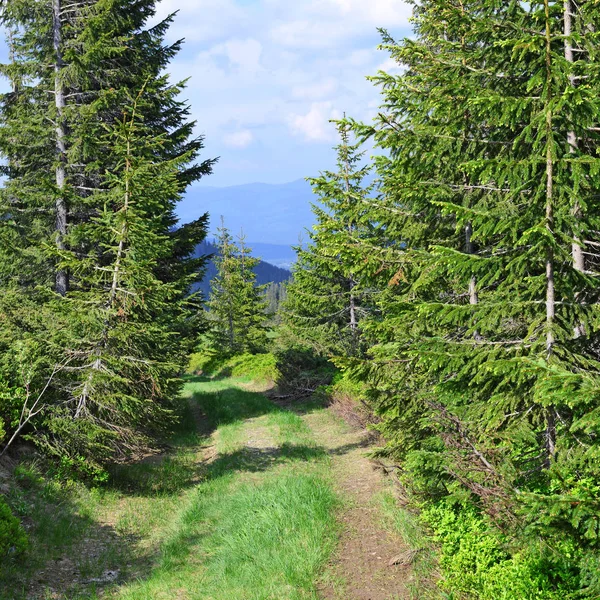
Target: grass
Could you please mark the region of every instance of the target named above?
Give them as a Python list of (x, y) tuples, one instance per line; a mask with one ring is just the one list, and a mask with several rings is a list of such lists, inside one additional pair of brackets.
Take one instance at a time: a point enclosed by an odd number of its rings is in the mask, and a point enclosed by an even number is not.
[[(310, 430), (300, 416), (280, 408), (261, 394), (251, 392), (229, 380), (214, 381), (192, 376), (186, 383), (185, 401), (189, 403), (182, 425), (169, 442), (171, 449), (166, 455), (113, 469), (110, 485), (92, 490), (75, 483), (45, 480), (33, 466), (17, 474), (9, 501), (13, 510), (29, 523), (32, 546), (26, 565), (4, 560), (0, 567), (0, 599), (48, 598), (91, 599), (99, 597), (126, 600), (142, 599), (273, 600), (317, 599), (315, 584), (338, 539), (334, 513), (338, 504), (329, 475), (329, 456), (315, 443)], [(112, 585), (91, 582), (110, 570), (118, 571), (118, 580)], [(65, 577), (59, 575), (66, 558)]]
[(434, 600), (451, 599), (437, 587), (436, 582), (439, 578), (439, 574), (437, 570), (437, 557), (432, 539), (420, 521), (418, 515), (399, 505), (396, 497), (390, 490), (386, 490), (375, 497), (376, 508), (381, 520), (383, 527), (399, 535), (411, 551), (415, 553), (412, 564), (412, 570), (415, 580), (409, 584), (411, 596), (414, 600)]
[(194, 375), (199, 373), (221, 379), (230, 377), (273, 382), (277, 381), (280, 376), (277, 366), (277, 359), (272, 353), (260, 354), (249, 354), (237, 355), (229, 358), (210, 353), (196, 353), (191, 356), (187, 372)]
[[(351, 431), (346, 423), (325, 410), (317, 399), (295, 406), (293, 412), (276, 405), (263, 394), (248, 390), (248, 379), (225, 379), (187, 376), (183, 400), (184, 412), (180, 427), (167, 442), (170, 450), (159, 456), (150, 456), (139, 462), (113, 468), (110, 483), (98, 489), (42, 476), (35, 462), (17, 468), (8, 501), (13, 511), (25, 521), (32, 544), (25, 561), (9, 560), (0, 561), (0, 600), (50, 599), (79, 600), (317, 600), (317, 585), (332, 584), (343, 596), (345, 584), (327, 567), (339, 538), (338, 512), (346, 505), (336, 495), (331, 461), (340, 461), (349, 448), (344, 444), (331, 453), (315, 441), (315, 434), (323, 441), (323, 427), (335, 438)], [(411, 513), (400, 509), (391, 491), (376, 497), (375, 507), (384, 527), (400, 534), (411, 548), (416, 549), (414, 598), (441, 598), (432, 585), (435, 562), (426, 533)], [(114, 582), (105, 580), (109, 570), (118, 573)]]

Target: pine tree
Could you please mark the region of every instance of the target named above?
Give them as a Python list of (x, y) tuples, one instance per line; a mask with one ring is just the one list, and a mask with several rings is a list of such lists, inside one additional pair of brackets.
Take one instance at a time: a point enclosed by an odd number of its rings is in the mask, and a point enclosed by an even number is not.
[(265, 296), (267, 304), (266, 312), (271, 318), (274, 325), (279, 325), (281, 322), (281, 315), (280, 310), (287, 297), (287, 285), (285, 282), (277, 283), (273, 283), (266, 284)]
[(214, 260), (218, 273), (211, 282), (211, 292), (208, 304), (210, 329), (209, 336), (212, 350), (221, 355), (228, 356), (245, 353), (259, 353), (265, 350), (267, 340), (265, 322), (267, 318), (264, 294), (265, 286), (256, 286), (254, 269), (261, 260), (251, 256), (251, 250), (246, 244), (242, 233), (237, 244), (222, 221), (217, 242), (218, 253)]
[[(211, 171), (213, 161), (195, 163), (204, 141), (193, 137), (194, 123), (189, 121), (189, 107), (178, 98), (184, 84), (171, 84), (164, 70), (181, 45), (165, 45), (164, 38), (172, 17), (148, 30), (145, 23), (154, 15), (154, 0), (91, 0), (76, 3), (17, 1), (4, 4), (2, 17), (9, 34), (12, 61), (2, 69), (12, 83), (12, 91), (2, 97), (0, 148), (7, 161), (6, 180), (0, 196), (3, 214), (2, 237), (11, 243), (0, 251), (0, 278), (2, 287), (48, 318), (45, 331), (27, 329), (11, 308), (3, 312), (15, 336), (5, 344), (14, 356), (24, 334), (38, 351), (24, 359), (32, 373), (26, 389), (43, 391), (46, 407), (35, 422), (45, 418), (40, 434), (49, 449), (96, 460), (132, 450), (145, 433), (161, 424), (169, 401), (177, 396), (176, 376), (198, 331), (198, 301), (187, 296), (192, 283), (200, 278), (204, 259), (192, 259), (195, 247), (206, 235), (207, 216), (179, 228), (174, 208), (188, 184)], [(24, 379), (9, 368), (3, 373), (10, 382)]]
[(322, 173), (321, 177), (309, 180), (320, 202), (312, 207), (317, 221), (310, 235), (308, 247), (297, 246), (297, 261), (293, 270), (293, 280), (288, 286), (288, 296), (283, 308), (283, 316), (286, 327), (294, 339), (324, 356), (357, 356), (365, 350), (360, 323), (373, 305), (370, 291), (362, 283), (371, 262), (362, 258), (362, 250), (376, 235), (375, 228), (368, 219), (369, 197), (373, 187), (364, 183), (370, 172), (369, 165), (359, 166), (364, 156), (359, 151), (359, 144), (351, 144), (349, 125), (343, 122), (338, 125), (341, 142), (336, 148), (338, 171)]
[[(380, 303), (384, 319), (370, 328), (379, 343), (373, 350), (374, 361), (366, 367), (379, 381), (379, 407), (386, 432), (393, 435), (415, 478), (428, 483), (436, 494), (460, 481), (497, 518), (517, 518), (558, 541), (568, 530), (578, 547), (597, 546), (597, 522), (592, 515), (598, 494), (579, 482), (597, 480), (598, 389), (600, 369), (596, 338), (599, 281), (594, 258), (598, 227), (595, 200), (598, 188), (597, 125), (600, 108), (595, 73), (598, 67), (598, 6), (590, 2), (566, 5), (546, 0), (527, 3), (421, 1), (415, 9), (416, 39), (397, 43), (386, 35), (383, 40), (394, 58), (408, 68), (401, 76), (378, 75), (385, 103), (374, 127), (358, 127), (389, 154), (377, 160), (384, 193), (382, 209), (371, 216), (385, 228), (388, 244), (380, 249), (382, 273), (394, 273)], [(579, 60), (571, 58), (576, 47)]]
[[(164, 70), (170, 60), (179, 51), (180, 43), (165, 45), (163, 40), (172, 17), (148, 30), (144, 26), (154, 13), (155, 0), (144, 0), (132, 6), (130, 0), (88, 0), (60, 7), (62, 0), (41, 3), (28, 0), (16, 0), (3, 6), (2, 20), (10, 33), (11, 61), (2, 71), (13, 82), (13, 91), (3, 97), (1, 148), (8, 161), (7, 174), (9, 178), (3, 194), (4, 207), (15, 220), (14, 228), (22, 234), (27, 229), (27, 238), (22, 241), (23, 273), (30, 272), (35, 264), (42, 262), (34, 277), (38, 286), (45, 278), (59, 281), (57, 292), (64, 295), (68, 280), (69, 263), (82, 251), (80, 239), (69, 240), (70, 232), (101, 208), (93, 205), (91, 198), (99, 188), (104, 172), (115, 167), (112, 158), (103, 146), (103, 124), (120, 120), (123, 106), (144, 87), (147, 92), (139, 111), (154, 134), (167, 136), (159, 154), (166, 160), (202, 150), (202, 138), (191, 138), (194, 124), (188, 121), (189, 107), (178, 99), (183, 84), (171, 84)], [(182, 187), (209, 172), (213, 161), (207, 161), (191, 165), (179, 175)], [(44, 248), (43, 255), (32, 261), (33, 248)], [(165, 215), (165, 225), (172, 227), (175, 222), (172, 215)]]

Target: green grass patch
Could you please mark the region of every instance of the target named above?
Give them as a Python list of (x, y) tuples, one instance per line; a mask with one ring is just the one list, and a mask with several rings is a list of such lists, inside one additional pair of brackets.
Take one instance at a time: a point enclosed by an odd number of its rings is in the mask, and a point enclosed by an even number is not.
[(196, 353), (191, 356), (188, 371), (189, 375), (203, 375), (215, 378), (242, 378), (259, 382), (274, 382), (278, 380), (279, 376), (276, 357), (272, 354), (246, 354), (230, 357), (225, 357), (209, 353)]
[(232, 598), (275, 600), (317, 598), (315, 582), (335, 543), (335, 532), (331, 525), (331, 517), (336, 501), (328, 481), (318, 474), (279, 473), (266, 474), (263, 481), (239, 483), (233, 475), (225, 475), (202, 486), (188, 508), (181, 516), (173, 534), (163, 546), (161, 564), (145, 582), (133, 585), (116, 596), (124, 600), (155, 598), (169, 598), (169, 592), (178, 588), (186, 591), (181, 597), (211, 600), (228, 600)]
[(235, 381), (229, 380), (215, 380), (202, 376), (196, 376), (187, 380), (184, 390), (186, 395), (194, 398), (204, 417), (213, 429), (223, 425), (242, 421), (243, 420), (281, 410), (262, 394), (241, 389), (235, 385)]
[(196, 380), (187, 382), (186, 392), (193, 395), (202, 411), (210, 415), (214, 425), (217, 455), (208, 465), (204, 480), (188, 498), (169, 534), (163, 541), (159, 564), (145, 581), (129, 585), (114, 595), (121, 600), (170, 598), (174, 597), (219, 600), (242, 598), (250, 600), (317, 599), (315, 584), (335, 544), (337, 527), (333, 515), (337, 503), (327, 469), (329, 459), (325, 451), (316, 445), (308, 428), (300, 416), (281, 409), (262, 395), (233, 387), (231, 382)]
[[(337, 503), (329, 473), (329, 455), (317, 444), (302, 417), (276, 405), (265, 396), (239, 387), (240, 380), (189, 376), (186, 381), (181, 421), (160, 455), (149, 456), (135, 463), (110, 468), (110, 483), (93, 488), (57, 477), (34, 464), (17, 468), (8, 502), (13, 513), (26, 522), (31, 545), (24, 557), (0, 561), (0, 600), (24, 600), (31, 597), (68, 600), (101, 598), (157, 600), (187, 599), (228, 600), (232, 598), (285, 600), (317, 599), (316, 584), (337, 540), (335, 513)], [(101, 582), (107, 570), (119, 571), (114, 583)], [(69, 571), (65, 577), (57, 572), (64, 567)]]

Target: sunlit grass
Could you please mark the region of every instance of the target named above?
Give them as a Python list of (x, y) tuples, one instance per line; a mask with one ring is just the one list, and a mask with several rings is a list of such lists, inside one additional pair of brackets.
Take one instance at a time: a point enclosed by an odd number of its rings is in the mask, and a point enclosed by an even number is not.
[[(291, 600), (317, 597), (315, 582), (335, 543), (336, 529), (332, 516), (337, 502), (327, 472), (327, 456), (313, 442), (308, 428), (299, 416), (281, 409), (262, 396), (238, 389), (224, 389), (221, 382), (196, 382), (187, 384), (188, 391), (195, 394), (201, 408), (212, 416), (217, 425), (216, 437), (218, 454), (208, 467), (206, 480), (198, 486), (179, 515), (162, 547), (159, 563), (148, 578), (118, 591), (116, 597), (126, 600), (153, 598), (256, 599)], [(243, 451), (248, 432), (255, 436), (269, 435), (265, 448)], [(177, 590), (177, 595), (169, 596), (169, 590)], [(274, 439), (276, 447), (268, 446)]]
[[(0, 600), (20, 600), (31, 597), (31, 581), (48, 577), (48, 583), (35, 583), (36, 598), (86, 599), (103, 598), (124, 599), (288, 600), (318, 598), (315, 586), (336, 542), (335, 510), (337, 502), (330, 479), (328, 454), (314, 442), (310, 429), (299, 415), (279, 407), (262, 394), (246, 390), (234, 380), (210, 380), (195, 376), (187, 381), (183, 400), (188, 403), (181, 425), (168, 442), (168, 452), (113, 469), (109, 486), (90, 489), (82, 485), (46, 480), (34, 470), (23, 470), (12, 498), (13, 510), (33, 523), (30, 533), (34, 543), (26, 566), (17, 563), (0, 565)], [(55, 565), (48, 560), (71, 561), (72, 579), (59, 582), (51, 572)], [(93, 582), (108, 570), (119, 571), (115, 584)]]

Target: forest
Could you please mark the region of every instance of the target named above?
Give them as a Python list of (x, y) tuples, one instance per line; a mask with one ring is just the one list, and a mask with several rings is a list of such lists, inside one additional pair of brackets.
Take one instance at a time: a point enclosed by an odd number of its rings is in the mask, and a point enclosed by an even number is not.
[[(377, 599), (394, 598), (507, 600), (600, 599), (600, 212), (600, 3), (594, 1), (411, 0), (413, 35), (399, 40), (381, 23), (381, 50), (400, 68), (371, 74), (370, 81), (379, 94), (379, 108), (371, 123), (346, 115), (337, 121), (336, 167), (312, 176), (314, 226), (298, 252), (290, 281), (274, 267), (257, 283), (258, 257), (222, 221), (214, 247), (207, 239), (211, 214), (181, 225), (175, 209), (190, 185), (210, 175), (218, 159), (208, 158), (183, 96), (186, 82), (172, 82), (166, 69), (183, 45), (165, 41), (175, 15), (151, 26), (157, 0), (6, 0), (0, 7), (10, 57), (0, 70), (11, 89), (0, 97), (0, 213), (0, 599), (42, 598)], [(373, 542), (373, 556), (389, 551), (383, 567), (356, 550), (369, 535), (389, 542)], [(380, 516), (355, 524), (348, 501)], [(376, 490), (371, 498), (348, 483), (355, 478)], [(389, 475), (375, 481), (373, 466)]]

